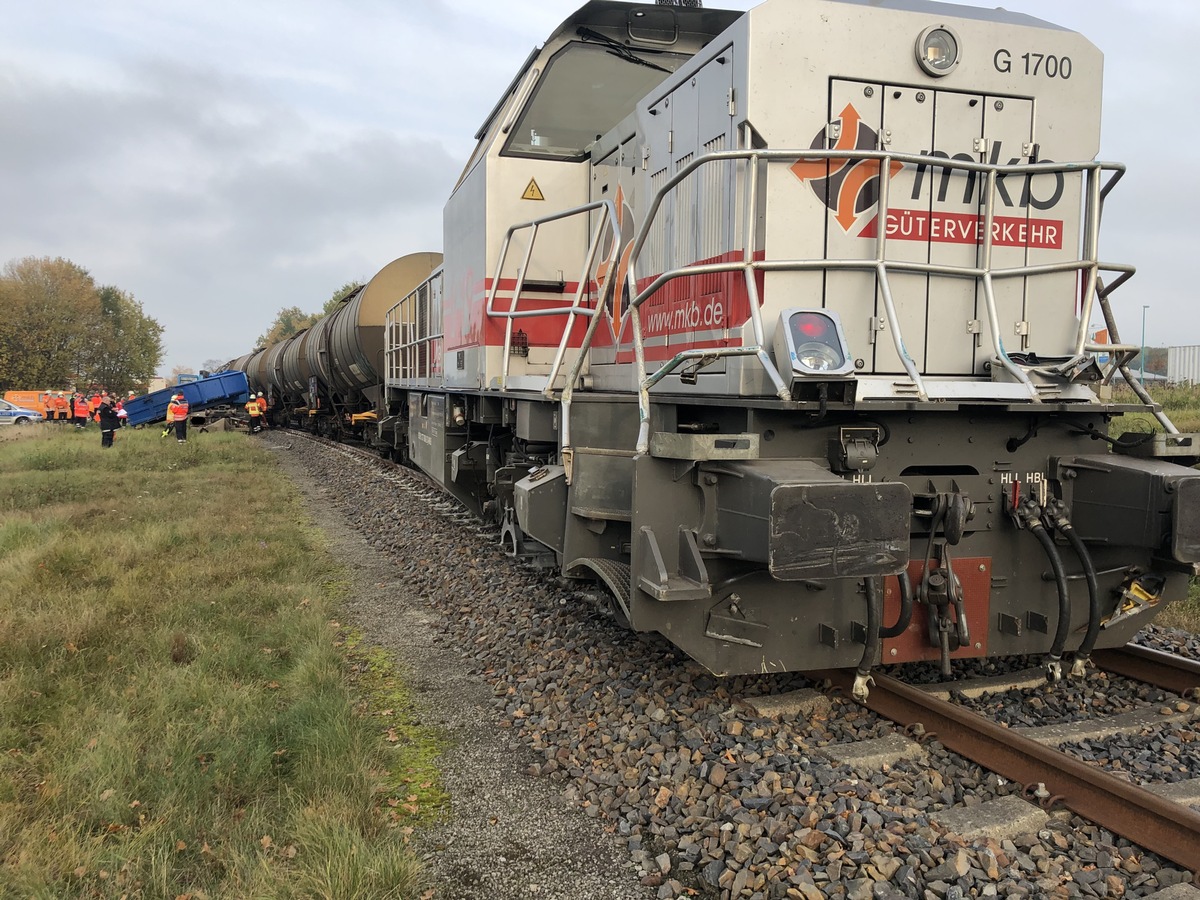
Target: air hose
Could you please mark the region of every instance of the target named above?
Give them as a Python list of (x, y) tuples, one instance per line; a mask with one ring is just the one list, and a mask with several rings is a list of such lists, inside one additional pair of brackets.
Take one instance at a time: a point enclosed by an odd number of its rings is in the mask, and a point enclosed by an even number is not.
[(1033, 500), (1025, 500), (1020, 504), (1019, 513), (1030, 531), (1042, 546), (1048, 558), (1053, 573), (1058, 594), (1058, 620), (1046, 667), (1047, 679), (1051, 681), (1058, 681), (1062, 679), (1061, 659), (1069, 627), (1070, 614), (1069, 589), (1063, 562), (1051, 536), (1040, 519), (1041, 509)]
[(871, 670), (878, 661), (880, 651), (882, 607), (881, 596), (873, 577), (866, 577), (864, 581), (867, 612), (865, 648), (857, 669), (851, 695), (860, 702), (866, 701)]
[(911, 581), (906, 569), (897, 576), (899, 581), (901, 605), (897, 621), (891, 626), (881, 628), (879, 634), (881, 638), (894, 638), (903, 633), (910, 626), (913, 609), (913, 594)]
[(1084, 677), (1087, 663), (1093, 650), (1100, 631), (1100, 607), (1099, 590), (1095, 567), (1089, 552), (1068, 518), (1061, 501), (1052, 501), (1047, 514), (1056, 529), (1064, 535), (1079, 559), (1088, 589), (1089, 607), (1087, 630), (1074, 659), (1071, 671), (1072, 677)]

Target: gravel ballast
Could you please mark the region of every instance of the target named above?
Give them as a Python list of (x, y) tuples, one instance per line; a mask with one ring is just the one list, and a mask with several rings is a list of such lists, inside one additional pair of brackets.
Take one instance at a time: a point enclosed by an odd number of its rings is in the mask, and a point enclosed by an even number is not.
[[(951, 806), (969, 806), (1018, 792), (1017, 786), (929, 742), (926, 760), (904, 760), (870, 775), (832, 764), (822, 753), (830, 745), (895, 734), (894, 726), (850, 702), (834, 697), (828, 717), (759, 719), (744, 700), (814, 686), (801, 675), (714, 678), (659, 637), (620, 630), (597, 591), (555, 585), (505, 557), (480, 528), (462, 524), (415, 476), (293, 435), (270, 434), (264, 437), (309, 502), (307, 506), (356, 580), (345, 615), (371, 641), (395, 653), (431, 722), (445, 728), (452, 745), (441, 764), (452, 807), (445, 823), (417, 836), (440, 898), (767, 898), (1141, 897), (1192, 876), (1105, 830), (1060, 812), (1042, 831), (1008, 840), (966, 841), (935, 824), (933, 813)], [(1160, 701), (1114, 679), (1097, 678), (1080, 685), (1035, 688), (1035, 701), (995, 705), (1015, 711), (1013, 724), (1048, 724), (1076, 702), (1100, 714)], [(1132, 770), (1180, 779), (1194, 770), (1193, 736), (1171, 741), (1156, 765), (1156, 735), (1085, 748), (1093, 756), (1129, 755)]]

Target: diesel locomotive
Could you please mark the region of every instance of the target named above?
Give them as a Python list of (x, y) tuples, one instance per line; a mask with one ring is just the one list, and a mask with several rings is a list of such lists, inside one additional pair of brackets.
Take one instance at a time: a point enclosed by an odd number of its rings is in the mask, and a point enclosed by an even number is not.
[[(477, 143), (444, 209), (443, 252), (402, 256), (308, 332), (234, 362), (292, 423), (335, 435), (358, 434), (382, 452), (419, 468), (479, 515), (497, 522), (506, 551), (563, 574), (606, 584), (617, 617), (634, 629), (658, 632), (717, 674), (857, 667), (859, 696), (878, 663), (974, 658), (1044, 653), (1047, 678), (1084, 675), (1091, 650), (1124, 644), (1167, 603), (1183, 596), (1200, 555), (1200, 483), (1196, 435), (1180, 434), (1128, 371), (1140, 348), (1119, 341), (1113, 293), (1135, 270), (1101, 256), (1100, 215), (1124, 167), (1099, 160), (1102, 55), (1084, 36), (1022, 14), (915, 0), (767, 0), (748, 12), (590, 0), (530, 54), (475, 135)], [(1114, 403), (1112, 385), (1127, 379), (1138, 399)], [(1125, 426), (1129, 414), (1159, 420), (1155, 429)], [(1111, 343), (1094, 343), (1095, 325), (1106, 324)]]

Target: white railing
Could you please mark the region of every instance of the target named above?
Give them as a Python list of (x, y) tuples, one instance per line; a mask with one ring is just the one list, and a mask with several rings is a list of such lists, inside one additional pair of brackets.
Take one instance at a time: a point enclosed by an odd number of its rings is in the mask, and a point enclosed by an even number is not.
[[(1011, 378), (1026, 389), (1030, 403), (1043, 402), (1031, 372), (1065, 378), (1099, 351), (1112, 355), (1103, 377), (1106, 382), (1129, 365), (1141, 348), (1120, 343), (1108, 300), (1113, 291), (1135, 273), (1132, 266), (1102, 262), (1097, 251), (1103, 201), (1125, 172), (1123, 164), (1095, 161), (1061, 163), (993, 164), (936, 156), (857, 150), (742, 150), (711, 153), (694, 159), (660, 185), (634, 237), (626, 281), (630, 302), (620, 318), (619, 336), (629, 326), (636, 368), (640, 421), (637, 452), (649, 452), (649, 390), (683, 365), (694, 362), (702, 365), (725, 357), (751, 357), (758, 361), (779, 399), (790, 400), (789, 390), (769, 354), (756, 277), (760, 271), (863, 271), (875, 274), (891, 341), (919, 400), (930, 398), (923, 379), (907, 347), (891, 289), (892, 274), (911, 273), (973, 280), (982, 287), (990, 342), (996, 358)], [(857, 258), (755, 259), (755, 250), (765, 244), (760, 227), (762, 198), (758, 185), (767, 166), (789, 165), (798, 161), (877, 160), (880, 172), (889, 172), (893, 163), (968, 174), (983, 183), (979, 214), (982, 224), (976, 266), (888, 259), (887, 215), (891, 209), (890, 178), (878, 178), (877, 229), (873, 256)], [(615, 239), (595, 308), (582, 306), (605, 227), (620, 234), (612, 202), (602, 200), (511, 227), (506, 234), (487, 304), (487, 315), (507, 319), (501, 388), (507, 380), (513, 324), (520, 317), (567, 315), (567, 323), (542, 394), (552, 396), (576, 315), (592, 318), (561, 392), (563, 446), (570, 448), (570, 403), (609, 292), (617, 290), (610, 277), (622, 248)], [(740, 241), (741, 260), (684, 265), (654, 274), (639, 291), (637, 265), (668, 195), (704, 166), (739, 164), (744, 196), (734, 246)], [(752, 343), (737, 347), (695, 349), (679, 352), (654, 371), (648, 372), (640, 308), (669, 282), (679, 278), (741, 271), (749, 301)], [(1006, 176), (1032, 176), (1077, 173), (1085, 182), (1078, 257), (1040, 265), (993, 266), (998, 183)], [(1082, 311), (1070, 358), (1051, 366), (1027, 366), (1014, 360), (1005, 346), (995, 295), (996, 279), (1025, 278), (1066, 272), (1079, 272), (1083, 278)], [(603, 208), (607, 215), (598, 218), (573, 303), (552, 309), (519, 310), (518, 303), (540, 225)], [(514, 234), (527, 229), (531, 231), (508, 310), (496, 308), (499, 281)], [(1092, 302), (1098, 300), (1114, 344), (1096, 344), (1089, 341)], [(1117, 273), (1111, 284), (1104, 285), (1101, 272)], [(1176, 428), (1159, 415), (1169, 432)]]

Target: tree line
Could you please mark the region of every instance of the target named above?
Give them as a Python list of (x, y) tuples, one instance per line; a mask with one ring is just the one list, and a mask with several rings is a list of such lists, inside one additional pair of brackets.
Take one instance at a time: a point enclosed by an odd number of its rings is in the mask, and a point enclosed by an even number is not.
[(0, 273), (0, 390), (84, 390), (99, 385), (116, 392), (145, 391), (163, 357), (162, 326), (145, 312), (131, 294), (112, 285), (98, 285), (86, 269), (64, 258), (28, 257), (8, 262)]

